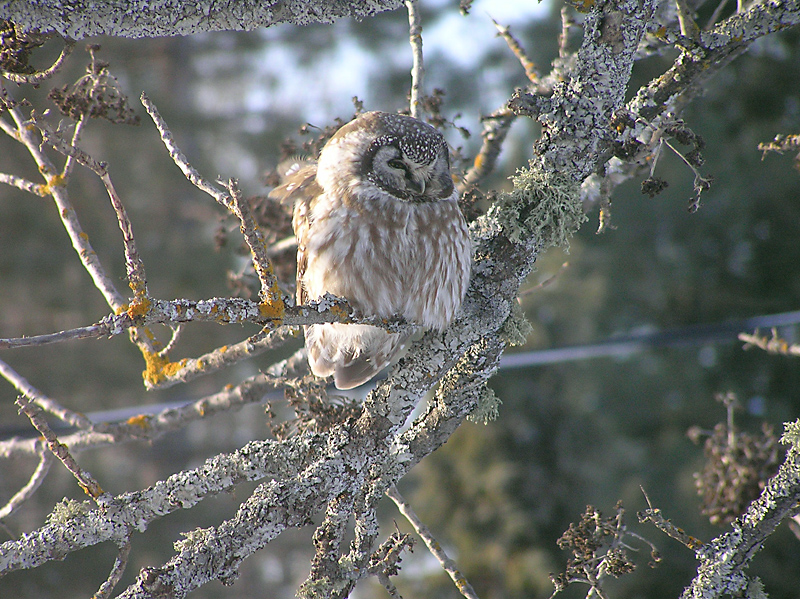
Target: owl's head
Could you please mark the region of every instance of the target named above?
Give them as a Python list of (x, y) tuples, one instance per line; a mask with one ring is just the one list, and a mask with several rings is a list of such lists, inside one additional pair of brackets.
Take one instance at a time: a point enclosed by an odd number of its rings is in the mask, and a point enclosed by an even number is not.
[(398, 199), (412, 203), (435, 202), (453, 196), (454, 187), (450, 171), (448, 147), (442, 135), (430, 125), (408, 116), (379, 112), (369, 112), (361, 115), (341, 128), (324, 147), (320, 155), (317, 174), (318, 181), (326, 188), (328, 180), (334, 184), (369, 183)]

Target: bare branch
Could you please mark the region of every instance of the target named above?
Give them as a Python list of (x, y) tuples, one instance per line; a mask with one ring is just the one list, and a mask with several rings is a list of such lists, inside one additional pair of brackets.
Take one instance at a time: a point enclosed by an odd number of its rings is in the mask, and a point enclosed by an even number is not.
[[(31, 155), (45, 180), (45, 184), (41, 190), (52, 196), (58, 209), (58, 213), (75, 250), (98, 290), (102, 293), (111, 308), (117, 310), (125, 304), (125, 298), (120, 294), (107, 274), (91, 244), (88, 236), (81, 226), (66, 189), (66, 181), (58, 172), (57, 168), (42, 150), (38, 141), (34, 136), (33, 127), (29, 127), (29, 122), (23, 118), (17, 107), (11, 105), (8, 109), (17, 127), (13, 129), (0, 118), (0, 124), (6, 132), (23, 144)], [(61, 145), (60, 136), (54, 136), (53, 142), (62, 147), (74, 148), (68, 144)]]
[(65, 466), (77, 480), (84, 492), (100, 504), (105, 504), (109, 497), (91, 475), (80, 467), (70, 453), (66, 445), (59, 442), (58, 438), (41, 415), (41, 410), (22, 395), (17, 398), (16, 402), (22, 412), (26, 414), (34, 426), (45, 439), (50, 450)]
[(237, 183), (233, 178), (226, 183), (231, 199), (231, 204), (230, 208), (241, 222), (240, 228), (252, 255), (254, 268), (257, 274), (261, 285), (260, 300), (279, 315), (284, 309), (284, 303), (278, 285), (277, 279), (274, 273), (273, 266), (267, 252), (267, 247), (250, 211), (249, 207), (243, 197)]
[(123, 542), (107, 579), (93, 596), (92, 599), (106, 599), (110, 596), (114, 589), (121, 579), (127, 566), (129, 556), (131, 549), (130, 537)]
[(409, 26), (409, 34), (413, 60), (411, 73), (412, 79), (410, 94), (410, 115), (415, 118), (421, 118), (420, 112), (422, 108), (420, 98), (423, 91), (424, 69), (422, 45), (422, 29), (421, 20), (418, 8), (418, 0), (405, 0), (405, 4), (408, 12)]
[(505, 26), (492, 19), (498, 33), (506, 42), (509, 48), (517, 58), (522, 66), (529, 81), (534, 84), (538, 82), (539, 74), (535, 64), (530, 59), (518, 40), (511, 34), (509, 26)]
[(86, 416), (63, 407), (56, 401), (46, 396), (30, 384), (27, 380), (14, 370), (5, 362), (0, 359), (0, 374), (14, 386), (18, 391), (31, 400), (40, 408), (49, 413), (57, 417), (66, 423), (72, 426), (83, 429), (90, 429), (93, 425)]
[(29, 498), (34, 494), (44, 480), (54, 460), (54, 454), (41, 445), (39, 450), (40, 460), (29, 480), (0, 510), (0, 520), (9, 516)]
[(219, 203), (229, 210), (233, 211), (231, 198), (228, 193), (220, 189), (208, 181), (195, 169), (191, 166), (186, 157), (178, 147), (168, 127), (155, 106), (143, 91), (140, 98), (143, 105), (153, 121), (170, 156), (189, 181), (199, 189), (212, 197)]
[(51, 66), (45, 70), (32, 73), (14, 73), (6, 71), (0, 71), (0, 76), (19, 84), (24, 84), (37, 85), (54, 75), (63, 65), (74, 49), (75, 41), (70, 39), (64, 39), (65, 43), (59, 56)]
[[(269, 350), (280, 346), (286, 341), (297, 336), (299, 331), (297, 327), (284, 326), (276, 330), (240, 342), (230, 346), (224, 346), (196, 358), (189, 358), (170, 363), (174, 367), (167, 369), (162, 369), (161, 376), (147, 382), (148, 389), (166, 388), (179, 383), (184, 383), (205, 375), (219, 371), (243, 360), (255, 357)], [(161, 354), (166, 356), (167, 347)]]
[(747, 350), (753, 347), (757, 347), (770, 353), (795, 356), (800, 356), (800, 344), (791, 344), (779, 336), (776, 328), (772, 328), (771, 333), (771, 339), (761, 335), (757, 329), (753, 334), (741, 333), (738, 336), (739, 340), (745, 342), (743, 349)]
[[(100, 35), (108, 35), (133, 38), (173, 36), (215, 31), (240, 31), (266, 27), (283, 23), (306, 25), (313, 23), (330, 23), (342, 17), (363, 18), (385, 11), (394, 10), (402, 6), (402, 0), (351, 0), (347, 2), (329, 2), (325, 0), (301, 0), (288, 5), (281, 3), (266, 3), (254, 0), (242, 0), (234, 5), (207, 0), (182, 0), (180, 12), (174, 12), (175, 4), (170, 0), (134, 0), (124, 4), (111, 0), (102, 0), (86, 5), (53, 0), (32, 3), (27, 0), (11, 0), (0, 7), (0, 18), (8, 19), (29, 29), (37, 29), (42, 32), (55, 31), (64, 36), (76, 39)], [(174, 15), (169, 19), (164, 20), (164, 15)]]
[(37, 184), (20, 177), (13, 175), (4, 173), (0, 173), (0, 182), (10, 185), (17, 188), (34, 194), (40, 197), (45, 197), (49, 195), (47, 188), (41, 184)]
[(704, 546), (703, 542), (687, 533), (682, 529), (674, 524), (663, 516), (660, 509), (653, 507), (649, 497), (645, 491), (644, 488), (640, 487), (648, 505), (648, 509), (638, 514), (639, 522), (651, 522), (660, 530), (672, 538), (678, 541), (690, 549), (695, 551)]
[[(239, 384), (193, 402), (166, 407), (155, 413), (147, 413), (148, 406), (140, 406), (134, 414), (121, 423), (95, 423), (91, 429), (61, 436), (61, 442), (75, 452), (133, 441), (145, 441), (155, 439), (168, 432), (182, 428), (193, 422), (250, 404), (265, 402), (278, 397), (272, 393), (286, 382), (282, 377), (271, 374), (258, 374), (244, 380)], [(0, 457), (6, 458), (37, 455), (40, 449), (40, 439), (12, 439), (0, 442)]]
[(16, 338), (0, 339), (0, 349), (9, 349), (25, 347), (41, 346), (76, 339), (93, 338), (97, 338), (113, 334), (120, 334), (122, 330), (117, 331), (113, 333), (109, 327), (103, 324), (96, 324), (88, 326), (72, 329), (54, 333)]
[(428, 548), (431, 553), (438, 561), (453, 581), (461, 594), (467, 599), (479, 599), (473, 588), (457, 567), (456, 563), (449, 557), (427, 527), (419, 518), (410, 505), (399, 492), (395, 485), (387, 490), (386, 495), (393, 500), (400, 512), (404, 515)]
[(24, 539), (8, 541), (0, 545), (0, 573), (36, 567), (53, 559), (62, 559), (66, 553), (108, 541), (124, 543), (132, 530), (145, 530), (150, 522), (180, 509), (188, 509), (207, 497), (216, 495), (245, 481), (254, 481), (271, 477), (296, 477), (296, 473), (303, 470), (303, 465), (325, 451), (325, 439), (312, 436), (294, 438), (288, 443), (278, 443), (271, 441), (254, 441), (236, 452), (216, 456), (208, 460), (199, 468), (177, 473), (147, 489), (123, 494), (110, 499), (103, 509), (90, 509), (84, 504), (70, 503), (58, 513), (54, 512), (46, 526), (26, 534)]
[(700, 562), (697, 575), (689, 586), (683, 591), (682, 599), (706, 599), (740, 594), (750, 584), (745, 572), (745, 568), (767, 539), (781, 522), (796, 515), (800, 491), (800, 421), (785, 424), (786, 431), (781, 441), (789, 446), (786, 458), (775, 476), (767, 482), (760, 496), (750, 504), (745, 514), (733, 521), (730, 531), (695, 549)]
[(470, 187), (479, 185), (494, 170), (504, 142), (516, 115), (506, 108), (502, 108), (481, 119), (483, 124), (482, 138), (483, 142), (481, 147), (473, 162), (472, 166), (466, 173), (463, 181), (462, 190)]

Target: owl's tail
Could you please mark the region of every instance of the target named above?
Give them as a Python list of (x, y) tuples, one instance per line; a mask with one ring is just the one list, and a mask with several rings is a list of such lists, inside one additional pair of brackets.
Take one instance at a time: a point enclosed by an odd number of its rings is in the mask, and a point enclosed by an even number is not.
[(306, 346), (311, 370), (316, 376), (323, 377), (334, 376), (334, 385), (341, 390), (352, 389), (368, 381), (390, 364), (395, 357), (400, 355), (412, 333), (389, 333), (380, 328), (364, 325), (323, 324), (305, 327)]

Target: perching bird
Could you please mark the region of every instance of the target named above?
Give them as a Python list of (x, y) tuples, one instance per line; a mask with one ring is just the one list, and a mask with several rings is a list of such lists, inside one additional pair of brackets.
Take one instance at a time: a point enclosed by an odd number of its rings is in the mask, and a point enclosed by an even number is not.
[[(344, 298), (363, 315), (387, 318), (398, 315), (421, 327), (442, 330), (452, 321), (461, 304), (470, 277), (471, 247), (466, 224), (457, 204), (458, 196), (450, 172), (448, 147), (442, 135), (432, 127), (412, 117), (380, 112), (366, 112), (339, 129), (323, 148), (317, 162), (296, 162), (287, 170), (283, 183), (269, 195), (294, 204), (293, 225), (298, 244), (297, 263), (297, 302), (303, 304), (329, 293)], [(369, 380), (392, 361), (405, 345), (412, 333), (393, 333), (368, 325), (321, 324), (305, 326), (306, 347), (312, 372), (319, 377), (333, 376), (337, 389), (351, 389)]]

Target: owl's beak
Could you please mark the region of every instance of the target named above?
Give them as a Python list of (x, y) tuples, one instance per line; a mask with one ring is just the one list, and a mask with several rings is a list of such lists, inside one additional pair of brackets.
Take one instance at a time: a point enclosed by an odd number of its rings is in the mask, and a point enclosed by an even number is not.
[(407, 188), (415, 195), (423, 195), (426, 187), (424, 173), (419, 170), (411, 170), (406, 179)]

